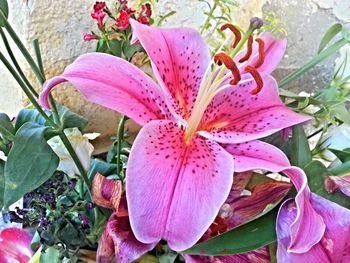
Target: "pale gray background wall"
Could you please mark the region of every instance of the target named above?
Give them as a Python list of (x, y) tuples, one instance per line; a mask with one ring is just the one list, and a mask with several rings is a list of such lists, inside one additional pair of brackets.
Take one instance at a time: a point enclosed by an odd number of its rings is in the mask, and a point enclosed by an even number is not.
[[(39, 38), (41, 43), (44, 63), (48, 77), (58, 74), (75, 58), (82, 53), (94, 50), (94, 43), (83, 42), (82, 35), (95, 27), (89, 15), (94, 1), (90, 0), (9, 0), (11, 12), (11, 21), (15, 26), (24, 42), (29, 46), (34, 38)], [(288, 33), (287, 37), (289, 42), (287, 53), (282, 63), (276, 73), (277, 78), (281, 78), (289, 72), (300, 66), (308, 60), (316, 53), (319, 41), (326, 29), (335, 22), (350, 23), (350, 0), (239, 0), (240, 7), (232, 14), (232, 21), (244, 26), (251, 16), (262, 16), (273, 13), (281, 22)], [(115, 113), (87, 103), (70, 87), (60, 88), (55, 96), (63, 103), (69, 106), (90, 119), (89, 131), (103, 132), (100, 142), (107, 142), (111, 136), (115, 133), (118, 117)], [(203, 22), (204, 18), (203, 12), (206, 5), (196, 0), (159, 0), (156, 12), (162, 15), (170, 10), (178, 11), (176, 15), (167, 21), (167, 25), (174, 26), (179, 26), (183, 25), (197, 27)], [(4, 68), (0, 65), (0, 110), (12, 115), (16, 114), (18, 110), (26, 104), (26, 100)], [(333, 61), (329, 60), (324, 64), (316, 68), (313, 72), (294, 84), (291, 88), (299, 90), (312, 90), (322, 85), (326, 80), (330, 78), (333, 70)], [(130, 129), (135, 129), (133, 125)]]

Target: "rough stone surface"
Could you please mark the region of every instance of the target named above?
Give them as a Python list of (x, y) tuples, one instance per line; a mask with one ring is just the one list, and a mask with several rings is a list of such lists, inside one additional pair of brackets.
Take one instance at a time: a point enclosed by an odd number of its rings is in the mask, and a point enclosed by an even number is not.
[[(78, 0), (74, 1), (68, 0), (10, 0), (11, 20), (25, 45), (31, 46), (31, 42), (35, 37), (40, 39), (46, 74), (48, 78), (58, 74), (79, 55), (94, 50), (94, 43), (83, 42), (82, 35), (95, 27), (89, 15), (94, 1)], [(248, 25), (249, 18), (253, 16), (262, 16), (273, 13), (285, 28), (288, 33), (289, 44), (287, 54), (279, 69), (275, 74), (279, 79), (305, 63), (316, 53), (320, 39), (327, 28), (332, 24), (336, 22), (350, 23), (350, 1), (339, 0), (238, 0), (240, 7), (232, 13), (233, 21), (244, 27)], [(57, 90), (54, 94), (59, 101), (90, 119), (89, 131), (101, 132), (103, 134), (97, 142), (100, 149), (110, 143), (110, 139), (116, 132), (118, 115), (110, 111), (88, 103), (71, 87), (67, 85)], [(164, 14), (172, 10), (178, 11), (176, 15), (167, 20), (166, 26), (186, 26), (198, 28), (203, 22), (205, 18), (203, 13), (207, 7), (205, 3), (199, 1), (187, 0), (180, 1), (174, 0), (159, 0), (155, 13)], [(11, 115), (15, 115), (18, 110), (27, 104), (24, 96), (5, 70), (1, 66), (0, 75), (0, 111), (4, 111)], [(333, 60), (329, 60), (289, 87), (295, 90), (314, 90), (324, 84), (331, 77), (333, 70)], [(130, 124), (130, 132), (133, 136), (137, 130), (136, 125)], [(40, 85), (36, 82), (36, 88), (40, 90)], [(34, 76), (29, 75), (30, 79), (34, 80)], [(2, 43), (0, 49), (3, 51)], [(28, 67), (25, 72), (29, 72)]]

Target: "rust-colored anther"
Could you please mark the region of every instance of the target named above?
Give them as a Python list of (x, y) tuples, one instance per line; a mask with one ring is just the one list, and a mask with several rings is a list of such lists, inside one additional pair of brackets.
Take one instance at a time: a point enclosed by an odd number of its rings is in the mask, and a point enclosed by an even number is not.
[(241, 33), (239, 29), (235, 26), (233, 24), (227, 23), (223, 25), (222, 25), (220, 29), (222, 30), (220, 31), (223, 31), (227, 29), (228, 29), (233, 33), (235, 37), (233, 42), (232, 44), (232, 48), (235, 48), (240, 41), (241, 39)]
[(258, 38), (254, 40), (258, 43), (259, 48), (258, 46), (258, 48), (259, 56), (257, 61), (254, 66), (256, 69), (260, 67), (264, 62), (265, 58), (265, 45), (264, 41), (260, 38)]
[(263, 86), (263, 80), (259, 73), (255, 68), (251, 66), (247, 66), (246, 68), (245, 66), (245, 71), (251, 74), (254, 79), (256, 83), (256, 88), (250, 91), (250, 94), (255, 95), (259, 93), (262, 90)]
[(232, 58), (227, 54), (223, 52), (220, 52), (214, 56), (214, 62), (219, 65), (220, 65), (224, 64), (226, 68), (230, 70), (233, 76), (233, 78), (230, 82), (231, 85), (236, 85), (241, 79), (240, 71), (239, 70)]
[(247, 44), (247, 51), (245, 55), (239, 60), (240, 63), (244, 62), (248, 60), (252, 54), (253, 48), (253, 37), (251, 36), (249, 36)]

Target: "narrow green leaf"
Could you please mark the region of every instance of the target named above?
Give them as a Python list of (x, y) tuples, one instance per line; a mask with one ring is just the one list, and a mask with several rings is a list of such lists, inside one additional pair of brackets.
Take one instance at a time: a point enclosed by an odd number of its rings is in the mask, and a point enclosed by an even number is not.
[(329, 200), (349, 209), (350, 207), (350, 199), (345, 196), (345, 195), (338, 191), (333, 193), (328, 193), (325, 189), (324, 183), (327, 176), (331, 175), (327, 168), (319, 161), (314, 160), (306, 166), (304, 170), (307, 175), (308, 179), (308, 184), (312, 192)]
[(21, 126), (28, 122), (33, 122), (38, 124), (43, 125), (45, 124), (45, 120), (39, 112), (35, 109), (22, 109), (19, 113), (16, 119), (15, 127), (15, 131), (18, 131)]
[(197, 245), (181, 253), (185, 254), (214, 256), (244, 253), (272, 243), (276, 240), (276, 235), (275, 231), (278, 208), (276, 208), (259, 218), (236, 228), (221, 235), (215, 237)]
[[(8, 18), (9, 10), (7, 0), (0, 0), (0, 12), (2, 12), (2, 15), (0, 15), (0, 27), (3, 27), (4, 26), (4, 22), (2, 20), (4, 16), (4, 18), (8, 19), (6, 18)], [(3, 17), (2, 16), (3, 14)]]
[(4, 203), (4, 194), (5, 184), (5, 180), (4, 171), (5, 163), (4, 161), (0, 159), (0, 212), (2, 208)]
[(302, 126), (301, 125), (297, 125), (293, 127), (292, 143), (291, 148), (291, 162), (292, 164), (300, 167), (303, 168), (309, 163), (312, 161), (312, 155), (310, 150), (308, 141), (304, 130)]
[(322, 39), (319, 46), (318, 53), (320, 53), (331, 41), (335, 36), (341, 32), (343, 28), (342, 24), (338, 23), (337, 23), (333, 25), (327, 30)]
[(51, 177), (58, 165), (59, 159), (44, 139), (45, 133), (48, 128), (32, 122), (28, 122), (20, 127), (16, 134), (13, 146), (8, 156), (5, 166), (5, 192), (4, 205), (8, 206), (20, 199), (25, 194), (35, 189)]
[(347, 162), (341, 163), (329, 169), (331, 174), (336, 176), (340, 176), (349, 175), (350, 173), (350, 161), (345, 161)]
[(332, 153), (336, 155), (336, 156), (341, 162), (345, 162), (350, 161), (350, 150), (348, 149), (343, 150), (331, 149), (333, 148), (328, 148)]

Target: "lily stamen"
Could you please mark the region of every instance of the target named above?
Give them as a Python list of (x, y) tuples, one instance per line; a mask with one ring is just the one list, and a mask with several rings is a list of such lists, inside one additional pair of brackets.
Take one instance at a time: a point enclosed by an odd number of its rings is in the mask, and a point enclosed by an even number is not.
[(253, 49), (253, 36), (249, 36), (247, 43), (247, 49), (246, 54), (238, 61), (241, 63), (242, 63), (246, 61), (251, 57)]
[(251, 74), (255, 81), (257, 85), (256, 88), (250, 91), (250, 94), (255, 95), (259, 93), (263, 87), (263, 80), (256, 68), (255, 68), (251, 66), (247, 66), (246, 68), (245, 66), (245, 71)]
[(258, 50), (259, 56), (258, 60), (254, 66), (256, 69), (260, 67), (264, 62), (265, 58), (265, 45), (264, 41), (260, 38), (256, 38), (255, 40), (258, 44), (259, 45)]
[(219, 53), (214, 56), (214, 62), (221, 66), (223, 62), (226, 68), (230, 70), (233, 76), (233, 78), (230, 82), (231, 85), (235, 85), (241, 80), (241, 76), (239, 70), (237, 66), (233, 60), (230, 56), (223, 52)]
[(222, 31), (228, 29), (233, 33), (235, 37), (233, 42), (231, 46), (234, 48), (237, 46), (240, 41), (242, 37), (240, 30), (232, 24), (228, 23), (222, 25), (220, 29)]

